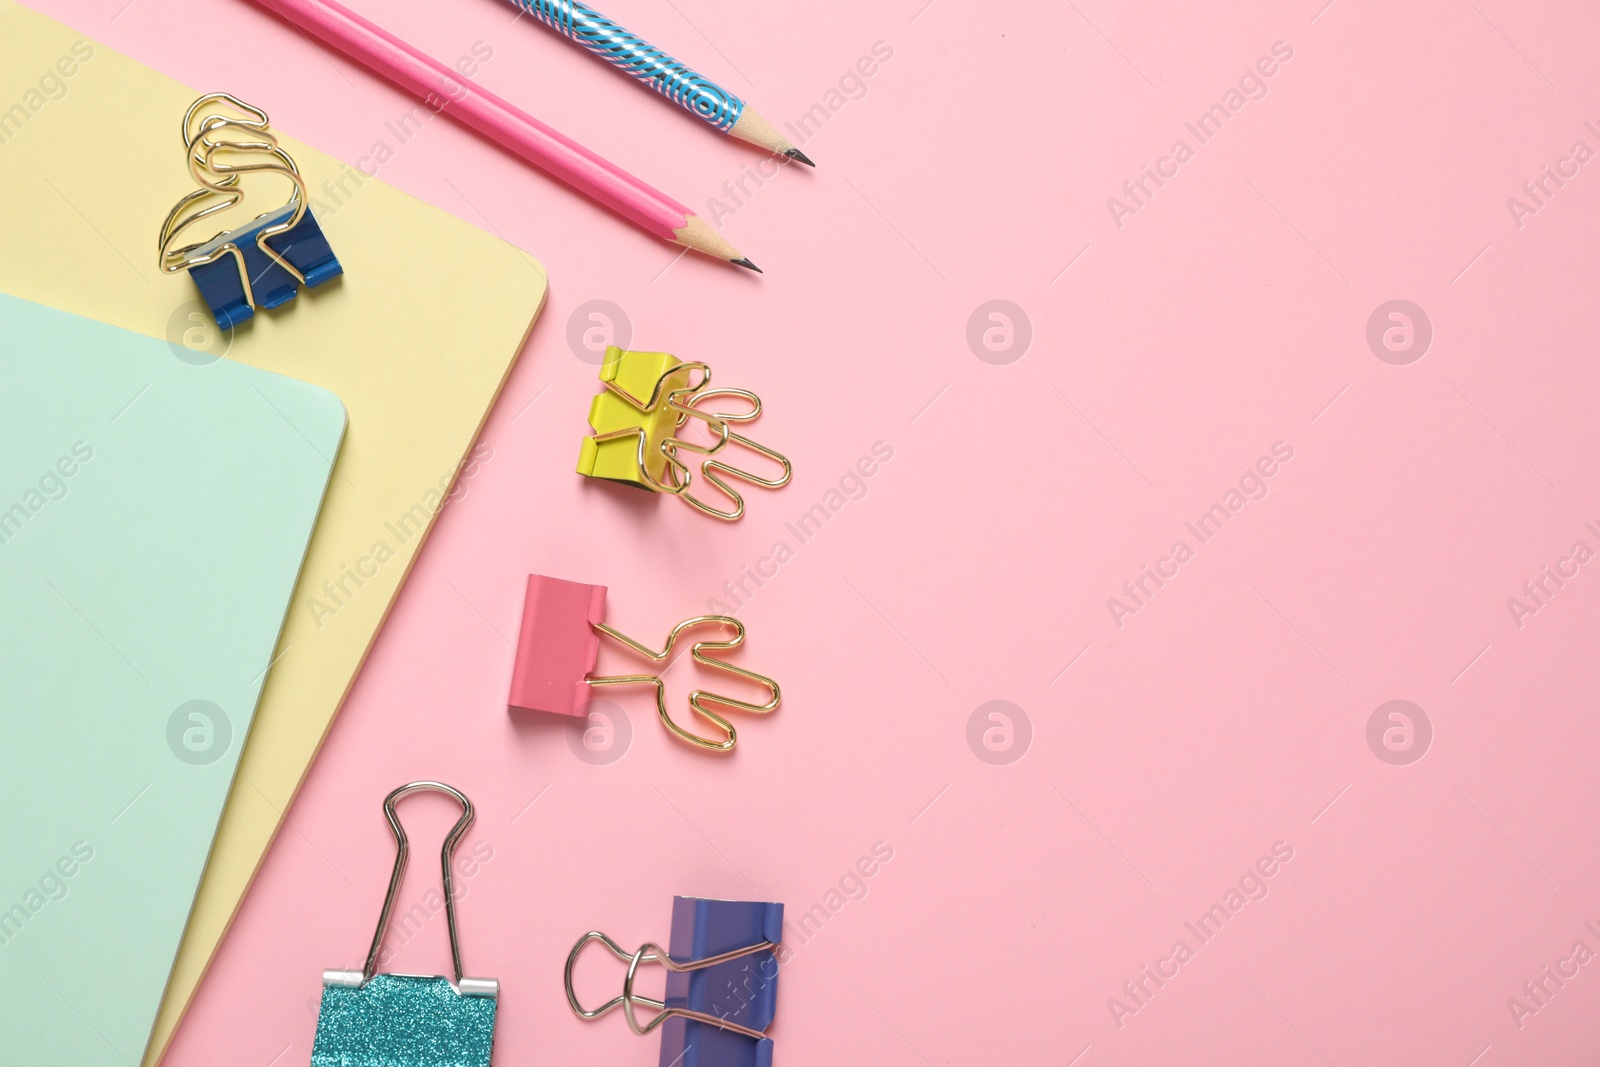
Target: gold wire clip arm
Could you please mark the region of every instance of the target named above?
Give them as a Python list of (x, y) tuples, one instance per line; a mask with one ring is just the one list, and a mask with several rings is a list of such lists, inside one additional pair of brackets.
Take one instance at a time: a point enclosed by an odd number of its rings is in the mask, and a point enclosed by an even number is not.
[[(765, 1037), (765, 1033), (714, 1015), (682, 1007), (668, 1007), (661, 1001), (635, 993), (633, 989), (640, 964), (649, 963), (660, 964), (671, 971), (680, 973), (708, 968), (755, 953), (773, 950), (778, 946), (764, 941), (700, 960), (681, 962), (674, 959), (657, 944), (648, 942), (630, 954), (602, 931), (589, 931), (581, 937), (570, 952), (564, 968), (564, 985), (569, 1004), (575, 1013), (586, 1020), (596, 1019), (621, 1006), (630, 1029), (637, 1035), (647, 1035), (671, 1017), (683, 1017), (712, 1025), (759, 1040)], [(592, 1011), (585, 1009), (579, 1001), (573, 985), (573, 973), (578, 956), (591, 941), (598, 941), (620, 960), (628, 963), (622, 993)], [(642, 1005), (658, 1013), (647, 1022), (641, 1024), (635, 1012), (635, 1005)]]
[(662, 651), (653, 650), (602, 622), (592, 623), (594, 628), (643, 657), (658, 663), (670, 657), (680, 634), (698, 625), (713, 624), (731, 628), (735, 632), (731, 639), (720, 641), (698, 640), (691, 645), (690, 656), (695, 663), (744, 679), (764, 688), (770, 693), (770, 700), (757, 704), (696, 689), (689, 694), (688, 702), (693, 711), (718, 727), (722, 735), (721, 740), (701, 736), (679, 725), (671, 716), (666, 708), (665, 683), (657, 674), (591, 677), (585, 680), (595, 687), (647, 684), (655, 687), (658, 717), (675, 736), (704, 749), (725, 752), (734, 748), (737, 742), (736, 730), (729, 720), (713, 709), (718, 708), (761, 714), (770, 713), (779, 706), (781, 694), (778, 684), (768, 677), (706, 655), (707, 651), (727, 651), (738, 647), (745, 639), (745, 629), (741, 621), (729, 616), (696, 616), (673, 626)]
[[(235, 260), (247, 301), (253, 306), (256, 302), (242, 251), (231, 241), (198, 253), (229, 230), (221, 230), (207, 240), (174, 248), (180, 236), (198, 222), (239, 205), (246, 197), (239, 180), (244, 174), (264, 173), (281, 175), (290, 181), (289, 214), (258, 232), (255, 239), (260, 250), (304, 286), (305, 275), (266, 242), (298, 225), (306, 212), (307, 190), (296, 165), (269, 130), (267, 114), (227, 93), (211, 93), (198, 98), (185, 113), (182, 130), (189, 171), (200, 188), (182, 197), (165, 218), (158, 240), (159, 266), (166, 273), (176, 273), (232, 256)], [(253, 163), (228, 163), (219, 154), (268, 155), (270, 160)], [(246, 117), (237, 118), (211, 110), (195, 121), (201, 110), (224, 102)], [(224, 130), (241, 131), (236, 137), (218, 136)]]
[[(293, 159), (270, 130), (267, 113), (227, 93), (209, 93), (195, 100), (184, 114), (181, 131), (187, 169), (197, 188), (180, 198), (163, 221), (158, 237), (158, 266), (165, 274), (188, 271), (221, 327), (230, 328), (251, 318), (258, 309), (276, 308), (304, 289), (315, 288), (344, 272), (311, 211), (306, 183)], [(234, 212), (257, 198), (255, 178), (283, 178), (288, 184), (288, 199), (266, 211)], [(192, 240), (191, 230), (226, 213), (228, 223), (204, 240)]]

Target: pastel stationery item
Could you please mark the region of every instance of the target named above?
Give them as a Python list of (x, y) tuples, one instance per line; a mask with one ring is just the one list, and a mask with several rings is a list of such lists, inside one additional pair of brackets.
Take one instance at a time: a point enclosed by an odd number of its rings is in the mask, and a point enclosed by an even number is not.
[(606, 588), (537, 575), (528, 576), (509, 701), (510, 708), (586, 718), (593, 688), (588, 677), (598, 658), (598, 627), (604, 623)]
[(812, 161), (736, 95), (683, 64), (578, 0), (511, 0), (515, 4), (557, 32), (570, 39), (724, 133), (814, 167)]
[[(782, 695), (774, 680), (706, 654), (736, 649), (745, 639), (744, 623), (731, 616), (694, 616), (671, 628), (663, 648), (655, 651), (603, 622), (607, 588), (535, 575), (528, 575), (508, 705), (509, 709), (581, 717), (587, 717), (592, 687), (646, 685), (654, 687), (658, 718), (674, 736), (698, 747), (719, 752), (731, 751), (737, 743), (736, 729), (717, 709), (765, 714), (777, 709)], [(692, 711), (715, 726), (720, 736), (704, 736), (679, 725), (667, 711), (664, 682), (656, 673), (596, 676), (600, 633), (611, 638), (634, 654), (657, 664), (667, 664), (681, 635), (700, 626), (733, 633), (724, 640), (695, 640), (690, 647), (692, 662), (750, 682), (768, 692), (770, 697), (760, 704), (696, 689), (687, 698)]]
[[(162, 339), (173, 362), (219, 363), (218, 356), (318, 384), (341, 398), (349, 415), (348, 431), (254, 722), (173, 971), (146, 1061), (153, 1065), (185, 1010), (453, 484), (493, 456), (476, 438), (546, 296), (545, 271), (524, 252), (282, 134), (278, 135), (317, 194), (324, 228), (348, 271), (340, 281), (300, 295), (289, 313), (257, 316), (230, 334), (218, 330), (202, 300), (165, 284), (151, 261), (152, 229), (188, 177), (174, 149), (175, 125), (198, 93), (9, 0), (0, 0), (0, 100), (29, 100), (40, 70), (55, 70), (69, 91), (49, 100), (0, 146), (0, 203), (28, 205), (6, 216), (7, 239), (0, 243), (0, 290)], [(106, 180), (105, 159), (118, 160), (116, 180)], [(435, 269), (417, 270), (420, 249)]]
[(94, 1067), (132, 1062), (145, 1047), (279, 636), (346, 424), (342, 405), (329, 391), (239, 363), (186, 364), (158, 340), (0, 293), (0, 604), (0, 663), (8, 712), (0, 721), (0, 805), (13, 816), (0, 823), (0, 999), (4, 1007), (4, 1061)]
[[(771, 1067), (774, 1042), (765, 1034), (775, 1018), (783, 912), (782, 903), (736, 901), (677, 896), (673, 901), (668, 949), (649, 941), (631, 954), (602, 931), (584, 933), (567, 956), (563, 982), (570, 1008), (583, 1019), (594, 1020), (620, 1006), (631, 1030), (642, 1036), (662, 1028), (658, 1067)], [(574, 989), (573, 972), (582, 950), (595, 940), (628, 965), (621, 994), (592, 1010), (583, 1007)], [(658, 1000), (633, 992), (638, 973), (644, 964), (660, 964), (668, 970), (664, 999)], [(656, 1012), (648, 1020), (639, 1019), (639, 1005)]]
[[(166, 273), (188, 272), (221, 327), (230, 329), (252, 318), (257, 307), (273, 309), (293, 298), (301, 287), (314, 288), (342, 275), (342, 268), (309, 206), (307, 186), (293, 160), (270, 131), (267, 114), (226, 93), (210, 93), (193, 102), (183, 116), (180, 131), (191, 176), (201, 187), (184, 195), (171, 210), (160, 231), (160, 267)], [(287, 203), (262, 213), (250, 195), (268, 175), (277, 178), (279, 196), (287, 192)], [(180, 246), (190, 227), (242, 219), (252, 221), (214, 232), (211, 237)]]
[[(674, 495), (703, 514), (726, 521), (736, 521), (744, 515), (745, 501), (728, 479), (764, 488), (779, 488), (791, 481), (793, 464), (781, 454), (731, 430), (729, 424), (751, 422), (761, 414), (762, 404), (758, 396), (743, 389), (711, 388), (712, 371), (704, 362), (685, 363), (664, 352), (625, 351), (610, 345), (598, 371), (604, 389), (592, 400), (588, 422), (595, 433), (582, 439), (577, 473), (649, 491)], [(778, 468), (772, 477), (763, 477), (728, 462), (730, 443), (758, 454)], [(700, 456), (698, 475), (721, 495), (708, 502), (692, 491), (695, 474), (685, 456)], [(733, 397), (750, 406), (743, 412), (715, 412), (703, 406), (710, 400)], [(704, 431), (699, 441), (684, 434), (693, 419)]]
[(681, 204), (405, 42), (333, 0), (255, 0), (268, 11), (427, 102), (437, 101), (441, 110), (655, 236), (752, 270), (760, 271), (713, 228)]
[[(362, 970), (326, 970), (316, 1032), (311, 1055), (311, 1067), (490, 1067), (499, 988), (498, 980), (464, 977), (456, 914), (457, 895), (452, 878), (452, 860), (456, 847), (476, 817), (472, 802), (458, 790), (441, 782), (419, 781), (400, 786), (385, 797), (382, 810), (396, 840), (396, 858), (370, 950)], [(452, 977), (377, 974), (379, 958), (408, 861), (409, 841), (395, 809), (400, 799), (424, 791), (445, 793), (462, 805), (462, 814), (447, 835), (441, 848), (442, 887), (453, 970)]]

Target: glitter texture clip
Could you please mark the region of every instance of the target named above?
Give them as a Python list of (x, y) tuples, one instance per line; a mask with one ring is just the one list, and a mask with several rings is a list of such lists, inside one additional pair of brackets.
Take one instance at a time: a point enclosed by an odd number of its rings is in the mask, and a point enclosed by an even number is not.
[[(475, 817), (474, 807), (465, 795), (442, 782), (418, 781), (397, 788), (385, 798), (383, 809), (398, 846), (395, 864), (372, 944), (362, 971), (327, 970), (310, 1067), (489, 1067), (499, 989), (497, 979), (463, 977), (450, 862), (456, 847)], [(446, 917), (454, 977), (376, 974), (382, 945), (408, 859), (408, 841), (394, 808), (400, 799), (423, 790), (446, 793), (462, 805), (462, 814), (444, 840), (441, 852)]]

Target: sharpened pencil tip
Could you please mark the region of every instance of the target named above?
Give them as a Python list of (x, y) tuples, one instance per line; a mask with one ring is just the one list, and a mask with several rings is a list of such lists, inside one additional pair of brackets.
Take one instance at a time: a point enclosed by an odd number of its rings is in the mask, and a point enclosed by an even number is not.
[(758, 273), (764, 273), (764, 271), (747, 258), (732, 259), (730, 262), (737, 265)]
[(813, 161), (797, 148), (790, 148), (783, 153), (790, 158), (794, 159), (808, 166), (815, 168), (816, 164)]

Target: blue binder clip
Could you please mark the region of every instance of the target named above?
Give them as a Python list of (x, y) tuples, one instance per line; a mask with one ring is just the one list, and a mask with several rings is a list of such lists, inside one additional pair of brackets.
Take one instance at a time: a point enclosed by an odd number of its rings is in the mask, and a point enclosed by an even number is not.
[[(593, 1021), (620, 1006), (631, 1029), (640, 1036), (662, 1027), (659, 1067), (772, 1067), (773, 1041), (765, 1035), (775, 1015), (783, 907), (781, 903), (731, 901), (677, 896), (673, 903), (669, 950), (649, 942), (630, 954), (602, 931), (587, 932), (573, 947), (566, 962), (564, 981), (570, 1007), (582, 1018)], [(580, 953), (592, 941), (599, 941), (617, 958), (628, 963), (622, 993), (591, 1012), (582, 1006), (573, 987), (573, 971)], [(656, 1000), (633, 992), (641, 964), (660, 963), (668, 970), (664, 999)], [(653, 1017), (641, 1023), (636, 1010), (639, 1004), (657, 1012)]]
[[(307, 190), (295, 164), (268, 129), (268, 115), (226, 93), (212, 93), (197, 99), (184, 115), (183, 134), (190, 174), (201, 187), (180, 200), (165, 219), (160, 236), (160, 267), (166, 274), (188, 270), (220, 326), (227, 330), (253, 317), (256, 308), (276, 308), (294, 297), (302, 285), (312, 289), (344, 272), (309, 208)], [(240, 204), (246, 198), (242, 178), (252, 174), (277, 175), (292, 183), (290, 201), (244, 225), (221, 232), (201, 243), (174, 247), (182, 234), (196, 223)], [(239, 112), (237, 117), (214, 109), (222, 102)]]
[[(323, 976), (324, 986), (310, 1067), (490, 1067), (499, 986), (496, 979), (463, 977), (450, 861), (456, 846), (474, 819), (475, 811), (469, 799), (449, 785), (422, 780), (402, 786), (385, 797), (384, 812), (396, 840), (397, 856), (375, 934), (362, 971), (326, 970)], [(455, 977), (376, 974), (379, 954), (408, 859), (408, 841), (394, 809), (400, 799), (420, 791), (441, 791), (461, 803), (464, 812), (445, 839), (441, 852), (446, 918)]]

